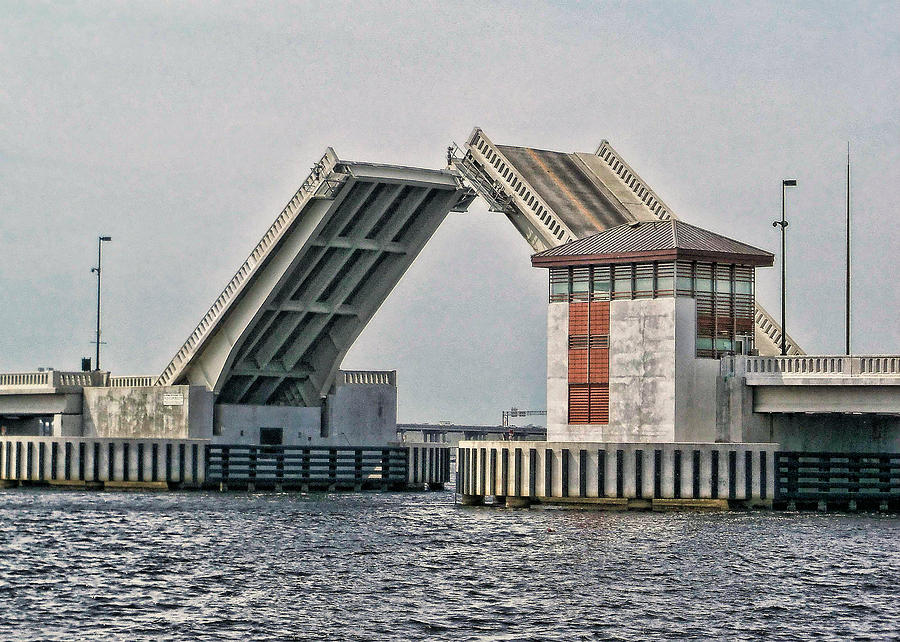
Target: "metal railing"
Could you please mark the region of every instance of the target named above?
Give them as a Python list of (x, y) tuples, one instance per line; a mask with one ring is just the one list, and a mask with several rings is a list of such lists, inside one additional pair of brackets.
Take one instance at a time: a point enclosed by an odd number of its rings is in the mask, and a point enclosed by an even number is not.
[(885, 500), (900, 501), (900, 453), (851, 453), (779, 451), (775, 453), (776, 501), (814, 501)]
[(405, 448), (341, 448), (285, 446), (230, 445), (209, 445), (207, 453), (207, 482), (242, 485), (247, 484), (270, 484), (324, 486), (350, 485), (361, 486), (376, 479), (380, 485), (405, 484), (408, 476), (407, 463), (407, 453)]
[(267, 486), (325, 488), (404, 488), (408, 486), (444, 484), (450, 480), (450, 447), (436, 444), (420, 444), (398, 447), (323, 447), (303, 446), (210, 444), (206, 451), (206, 482), (229, 486)]

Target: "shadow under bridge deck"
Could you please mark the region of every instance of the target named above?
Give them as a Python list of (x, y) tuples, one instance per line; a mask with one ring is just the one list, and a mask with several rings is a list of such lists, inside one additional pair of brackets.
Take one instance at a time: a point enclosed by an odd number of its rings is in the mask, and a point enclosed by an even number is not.
[(464, 211), (475, 195), (453, 170), (431, 170), (341, 160), (330, 147), (160, 376), (157, 385), (183, 384), (203, 385), (216, 393), (218, 402), (263, 405), (318, 406), (330, 388), (345, 353), (450, 211)]

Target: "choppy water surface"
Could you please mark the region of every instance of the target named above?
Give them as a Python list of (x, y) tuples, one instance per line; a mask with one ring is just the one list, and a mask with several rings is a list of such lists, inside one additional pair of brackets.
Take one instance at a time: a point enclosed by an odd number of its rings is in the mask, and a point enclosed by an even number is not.
[(455, 507), (452, 492), (401, 494), (360, 493), (331, 495), (95, 492), (15, 489), (0, 493), (0, 639), (244, 639), (253, 638), (350, 639), (660, 639), (685, 638), (802, 639), (896, 639), (900, 634), (900, 519), (895, 516), (749, 513), (685, 514), (613, 513), (561, 510), (513, 510)]

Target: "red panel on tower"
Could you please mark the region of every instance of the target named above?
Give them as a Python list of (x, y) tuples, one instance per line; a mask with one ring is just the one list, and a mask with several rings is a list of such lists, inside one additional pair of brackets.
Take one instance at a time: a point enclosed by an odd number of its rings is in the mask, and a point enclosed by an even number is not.
[(590, 304), (590, 335), (609, 335), (609, 301), (595, 301)]
[(589, 394), (587, 385), (573, 385), (569, 384), (568, 405), (569, 409), (568, 418), (568, 423), (573, 424), (587, 424), (589, 419)]
[(609, 383), (609, 349), (590, 349), (590, 381), (597, 383)]
[(601, 385), (591, 384), (589, 388), (589, 424), (609, 424), (609, 389), (608, 385)]
[(568, 381), (571, 383), (588, 383), (588, 349), (570, 349), (568, 354), (569, 358), (568, 369)]
[(588, 335), (588, 329), (589, 309), (590, 303), (569, 303), (569, 326), (568, 330), (569, 336), (578, 335)]

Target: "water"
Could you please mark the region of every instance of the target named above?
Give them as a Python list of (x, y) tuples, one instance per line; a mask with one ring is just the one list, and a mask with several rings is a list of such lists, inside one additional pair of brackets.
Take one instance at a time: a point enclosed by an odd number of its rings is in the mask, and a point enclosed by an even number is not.
[(452, 492), (388, 494), (365, 493), (329, 495), (100, 492), (17, 489), (0, 492), (0, 639), (427, 639), (823, 639), (899, 639), (900, 517), (876, 514), (692, 513), (670, 514), (468, 508), (454, 506)]

